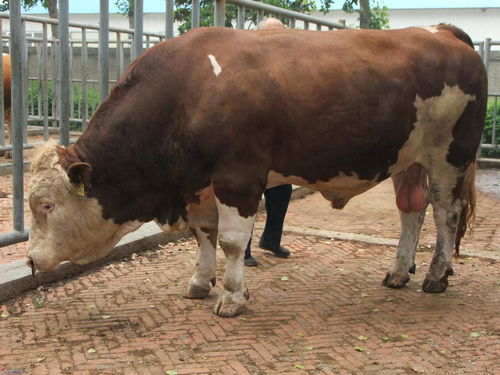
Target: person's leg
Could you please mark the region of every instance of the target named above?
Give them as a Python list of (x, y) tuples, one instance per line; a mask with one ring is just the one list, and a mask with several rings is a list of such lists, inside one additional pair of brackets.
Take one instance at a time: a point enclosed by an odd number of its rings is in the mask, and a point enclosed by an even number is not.
[(292, 185), (283, 185), (265, 190), (265, 202), (267, 214), (265, 227), (259, 243), (260, 248), (271, 251), (277, 256), (285, 258), (289, 256), (290, 254), (289, 250), (281, 246), (280, 246), (284, 220), (291, 196), (292, 190)]
[[(257, 267), (258, 263), (257, 262), (253, 257), (251, 253), (251, 242), (252, 238), (251, 236), (250, 238), (247, 245), (247, 246), (245, 250), (245, 256), (244, 258), (245, 266), (250, 267)], [(252, 235), (253, 237), (253, 228), (252, 230)]]

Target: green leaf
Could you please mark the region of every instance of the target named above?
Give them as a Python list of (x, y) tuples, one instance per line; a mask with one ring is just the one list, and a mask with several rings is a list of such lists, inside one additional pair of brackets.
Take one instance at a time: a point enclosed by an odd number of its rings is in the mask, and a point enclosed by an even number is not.
[(481, 336), (482, 335), (478, 332), (472, 332), (471, 331), (470, 336), (476, 338)]
[(361, 297), (365, 298), (363, 297), (367, 297), (370, 295), (366, 293), (361, 293), (361, 295), (360, 293)]
[(357, 339), (361, 341), (365, 341), (369, 338), (368, 337), (360, 335), (361, 336), (356, 337), (359, 338)]
[(282, 278), (281, 276), (281, 281), (288, 281), (289, 280), (288, 276), (283, 276)]
[(178, 375), (178, 372), (174, 370), (168, 370), (164, 373), (167, 375)]
[(109, 319), (111, 316), (109, 315), (102, 315), (102, 319), (105, 320)]
[(87, 353), (91, 354), (96, 353), (96, 350), (93, 348), (91, 348), (87, 350)]
[(304, 370), (305, 368), (304, 366), (299, 364), (295, 364), (294, 367), (301, 370)]
[(459, 303), (458, 301), (458, 305), (463, 305), (461, 306), (466, 305), (464, 301), (460, 301)]
[(400, 335), (401, 339), (405, 340), (409, 338), (409, 335), (405, 334), (402, 334)]
[(382, 341), (387, 342), (391, 339), (387, 336), (383, 336), (382, 338), (381, 336)]
[(309, 345), (304, 348), (307, 350), (313, 350), (313, 346)]
[(9, 317), (10, 315), (10, 313), (6, 310), (4, 310), (0, 316), (5, 319)]
[(94, 304), (88, 304), (87, 306), (86, 304), (86, 309), (95, 309), (96, 307), (96, 305)]
[(363, 352), (366, 350), (361, 346), (354, 346), (354, 350), (358, 351), (359, 352)]

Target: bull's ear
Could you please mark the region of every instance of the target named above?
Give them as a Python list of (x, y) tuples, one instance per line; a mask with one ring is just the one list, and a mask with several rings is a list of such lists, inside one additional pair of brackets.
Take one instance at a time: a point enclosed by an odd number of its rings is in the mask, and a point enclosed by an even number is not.
[(75, 162), (70, 165), (67, 171), (67, 174), (71, 182), (75, 184), (82, 184), (87, 191), (91, 186), (91, 176), (92, 168), (90, 164), (85, 162)]

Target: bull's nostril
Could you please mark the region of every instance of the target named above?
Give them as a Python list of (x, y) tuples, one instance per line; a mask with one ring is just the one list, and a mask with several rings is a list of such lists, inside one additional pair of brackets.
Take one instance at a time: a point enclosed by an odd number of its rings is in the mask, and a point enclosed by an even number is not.
[(29, 267), (31, 267), (32, 273), (33, 278), (35, 276), (36, 268), (35, 264), (32, 258), (29, 257), (26, 262)]

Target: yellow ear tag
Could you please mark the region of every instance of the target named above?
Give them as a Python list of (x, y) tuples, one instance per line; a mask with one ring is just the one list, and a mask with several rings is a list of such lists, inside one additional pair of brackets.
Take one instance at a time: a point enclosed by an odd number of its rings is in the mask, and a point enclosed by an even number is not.
[(77, 190), (77, 194), (80, 196), (84, 197), (85, 195), (85, 190), (84, 185), (85, 184), (81, 183), (78, 188)]

